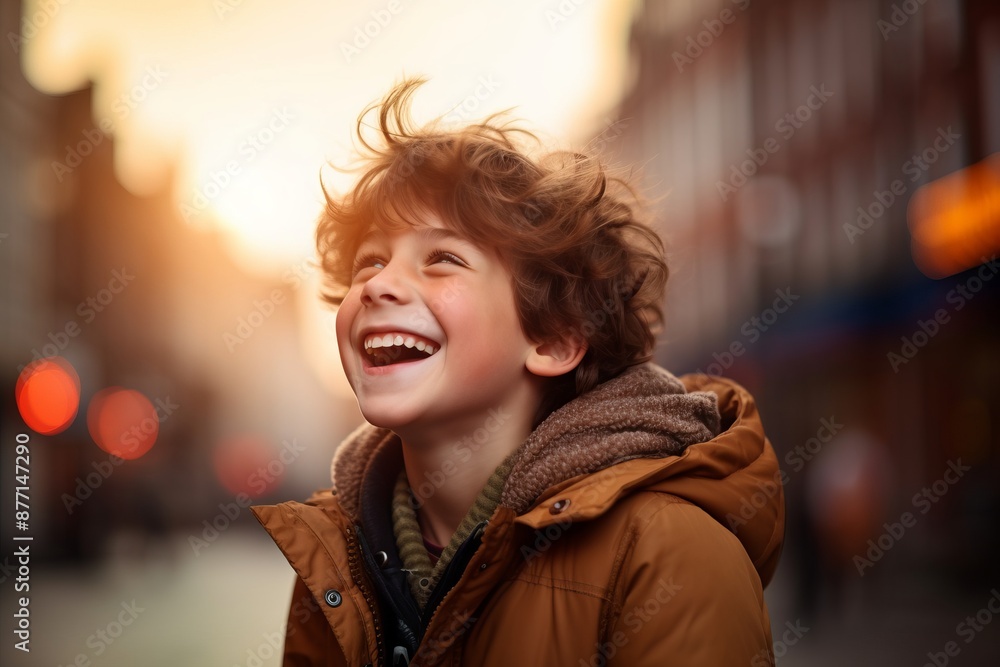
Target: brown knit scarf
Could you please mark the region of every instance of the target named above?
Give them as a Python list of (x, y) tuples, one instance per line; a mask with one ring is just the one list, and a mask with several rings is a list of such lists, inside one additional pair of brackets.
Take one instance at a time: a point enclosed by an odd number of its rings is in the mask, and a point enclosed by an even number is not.
[[(404, 568), (410, 571), (410, 586), (421, 607), (457, 549), (478, 523), (490, 517), (499, 504), (523, 514), (547, 488), (576, 476), (596, 472), (621, 462), (637, 458), (658, 458), (682, 453), (689, 445), (707, 441), (719, 433), (720, 421), (716, 395), (710, 392), (686, 393), (678, 378), (652, 363), (631, 368), (551, 413), (495, 471), (433, 568), (425, 549), (404, 472), (397, 483), (393, 495), (393, 527)], [(358, 517), (361, 480), (366, 463), (379, 447), (401, 446), (392, 432), (366, 425), (347, 439), (334, 456), (332, 475), (343, 509)]]

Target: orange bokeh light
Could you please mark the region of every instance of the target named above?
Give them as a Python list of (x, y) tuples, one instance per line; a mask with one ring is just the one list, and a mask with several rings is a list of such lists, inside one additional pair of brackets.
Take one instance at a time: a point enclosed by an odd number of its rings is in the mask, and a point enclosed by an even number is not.
[(976, 266), (1000, 250), (1000, 154), (994, 154), (987, 159), (925, 185), (915, 192), (908, 209), (908, 219), (912, 237), (912, 251), (915, 262), (924, 274), (935, 279), (943, 278)]
[(73, 421), (78, 413), (80, 397), (80, 382), (78, 374), (69, 362), (59, 356), (36, 360), (24, 368), (17, 379), (15, 391), (16, 404), (23, 420), (30, 429), (42, 435), (53, 435), (64, 431)]
[(279, 450), (270, 443), (257, 436), (248, 435), (227, 438), (218, 442), (214, 452), (214, 467), (217, 478), (222, 486), (229, 492), (235, 495), (244, 494), (253, 498), (259, 497), (276, 488), (284, 478), (285, 465), (279, 457)]
[(108, 453), (127, 460), (137, 459), (147, 453), (155, 444), (159, 429), (159, 419), (153, 404), (140, 392), (119, 387), (111, 387), (102, 390), (93, 396), (88, 407), (87, 418), (89, 432), (98, 446)]

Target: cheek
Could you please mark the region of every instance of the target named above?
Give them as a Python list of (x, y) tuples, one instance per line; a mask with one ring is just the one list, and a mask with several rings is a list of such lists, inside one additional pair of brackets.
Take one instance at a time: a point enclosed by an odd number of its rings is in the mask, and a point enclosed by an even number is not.
[(503, 294), (489, 293), (478, 299), (461, 299), (449, 306), (449, 320), (456, 343), (460, 342), (460, 353), (469, 370), (485, 374), (498, 372), (497, 364), (510, 364), (513, 358), (521, 358), (527, 343), (521, 330), (517, 314)]
[(348, 294), (337, 310), (335, 322), (335, 328), (338, 345), (343, 353), (344, 349), (350, 347), (350, 330), (359, 309), (359, 303), (356, 298), (352, 298), (353, 294)]

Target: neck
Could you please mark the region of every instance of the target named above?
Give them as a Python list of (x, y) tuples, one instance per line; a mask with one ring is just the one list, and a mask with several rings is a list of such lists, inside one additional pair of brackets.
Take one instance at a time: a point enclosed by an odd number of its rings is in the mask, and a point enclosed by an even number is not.
[(424, 538), (438, 545), (447, 545), (491, 476), (506, 457), (519, 447), (532, 431), (531, 412), (527, 410), (508, 410), (507, 406), (499, 406), (476, 418), (471, 426), (468, 421), (456, 427), (434, 429), (434, 433), (400, 434), (406, 474), (416, 505)]

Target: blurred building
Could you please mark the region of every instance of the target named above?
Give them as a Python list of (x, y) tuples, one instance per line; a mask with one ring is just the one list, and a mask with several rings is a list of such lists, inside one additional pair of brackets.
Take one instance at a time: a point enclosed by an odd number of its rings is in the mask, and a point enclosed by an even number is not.
[[(218, 504), (232, 501), (238, 491), (223, 484), (225, 470), (245, 462), (218, 460), (219, 445), (245, 441), (266, 466), (285, 443), (295, 442), (300, 451), (267, 486), (263, 498), (298, 498), (327, 483), (330, 455), (345, 431), (358, 421), (356, 406), (325, 391), (301, 355), (297, 300), (307, 291), (295, 270), (276, 280), (249, 275), (231, 260), (223, 236), (207, 227), (185, 223), (173, 202), (170, 182), (149, 198), (127, 192), (113, 176), (114, 139), (92, 113), (91, 88), (58, 98), (36, 92), (21, 74), (19, 59), (7, 55), (0, 62), (2, 121), (0, 272), (1, 375), (4, 388), (2, 426), (4, 442), (13, 443), (15, 434), (26, 430), (18, 417), (13, 388), (21, 368), (40, 357), (63, 355), (75, 368), (81, 379), (80, 412), (69, 428), (59, 435), (33, 438), (32, 509), (41, 558), (87, 559), (105, 554), (111, 539), (128, 532), (145, 535), (192, 531), (219, 512)], [(88, 432), (87, 409), (96, 392), (114, 385), (139, 390), (156, 406), (159, 431), (157, 444), (143, 458), (113, 465)], [(3, 4), (4, 34), (17, 34), (17, 3)], [(13, 499), (4, 494), (3, 509), (12, 511)], [(245, 511), (240, 524), (256, 525)]]
[[(845, 545), (862, 550), (906, 510), (921, 518), (883, 566), (865, 572), (866, 582), (900, 573), (935, 573), (934, 580), (980, 582), (987, 573), (995, 580), (1000, 500), (995, 484), (1000, 468), (998, 309), (1000, 285), (994, 264), (967, 263), (954, 275), (931, 280), (914, 264), (907, 208), (917, 188), (1000, 152), (1000, 6), (990, 2), (851, 2), (770, 0), (679, 1), (642, 3), (631, 33), (635, 82), (617, 114), (626, 128), (619, 160), (642, 165), (647, 189), (657, 200), (657, 217), (672, 249), (666, 339), (658, 358), (676, 372), (700, 371), (733, 376), (753, 390), (786, 473), (789, 520), (783, 575), (796, 578), (799, 608), (830, 604), (861, 579)], [(854, 509), (840, 506), (838, 535), (827, 535), (809, 508), (807, 494), (835, 465), (865, 469), (872, 498)], [(957, 458), (972, 469), (922, 516), (913, 496), (942, 476)], [(827, 455), (846, 440), (864, 443), (854, 464)], [(823, 419), (833, 419), (841, 436), (830, 440)], [(997, 248), (983, 243), (974, 257), (996, 255)]]

